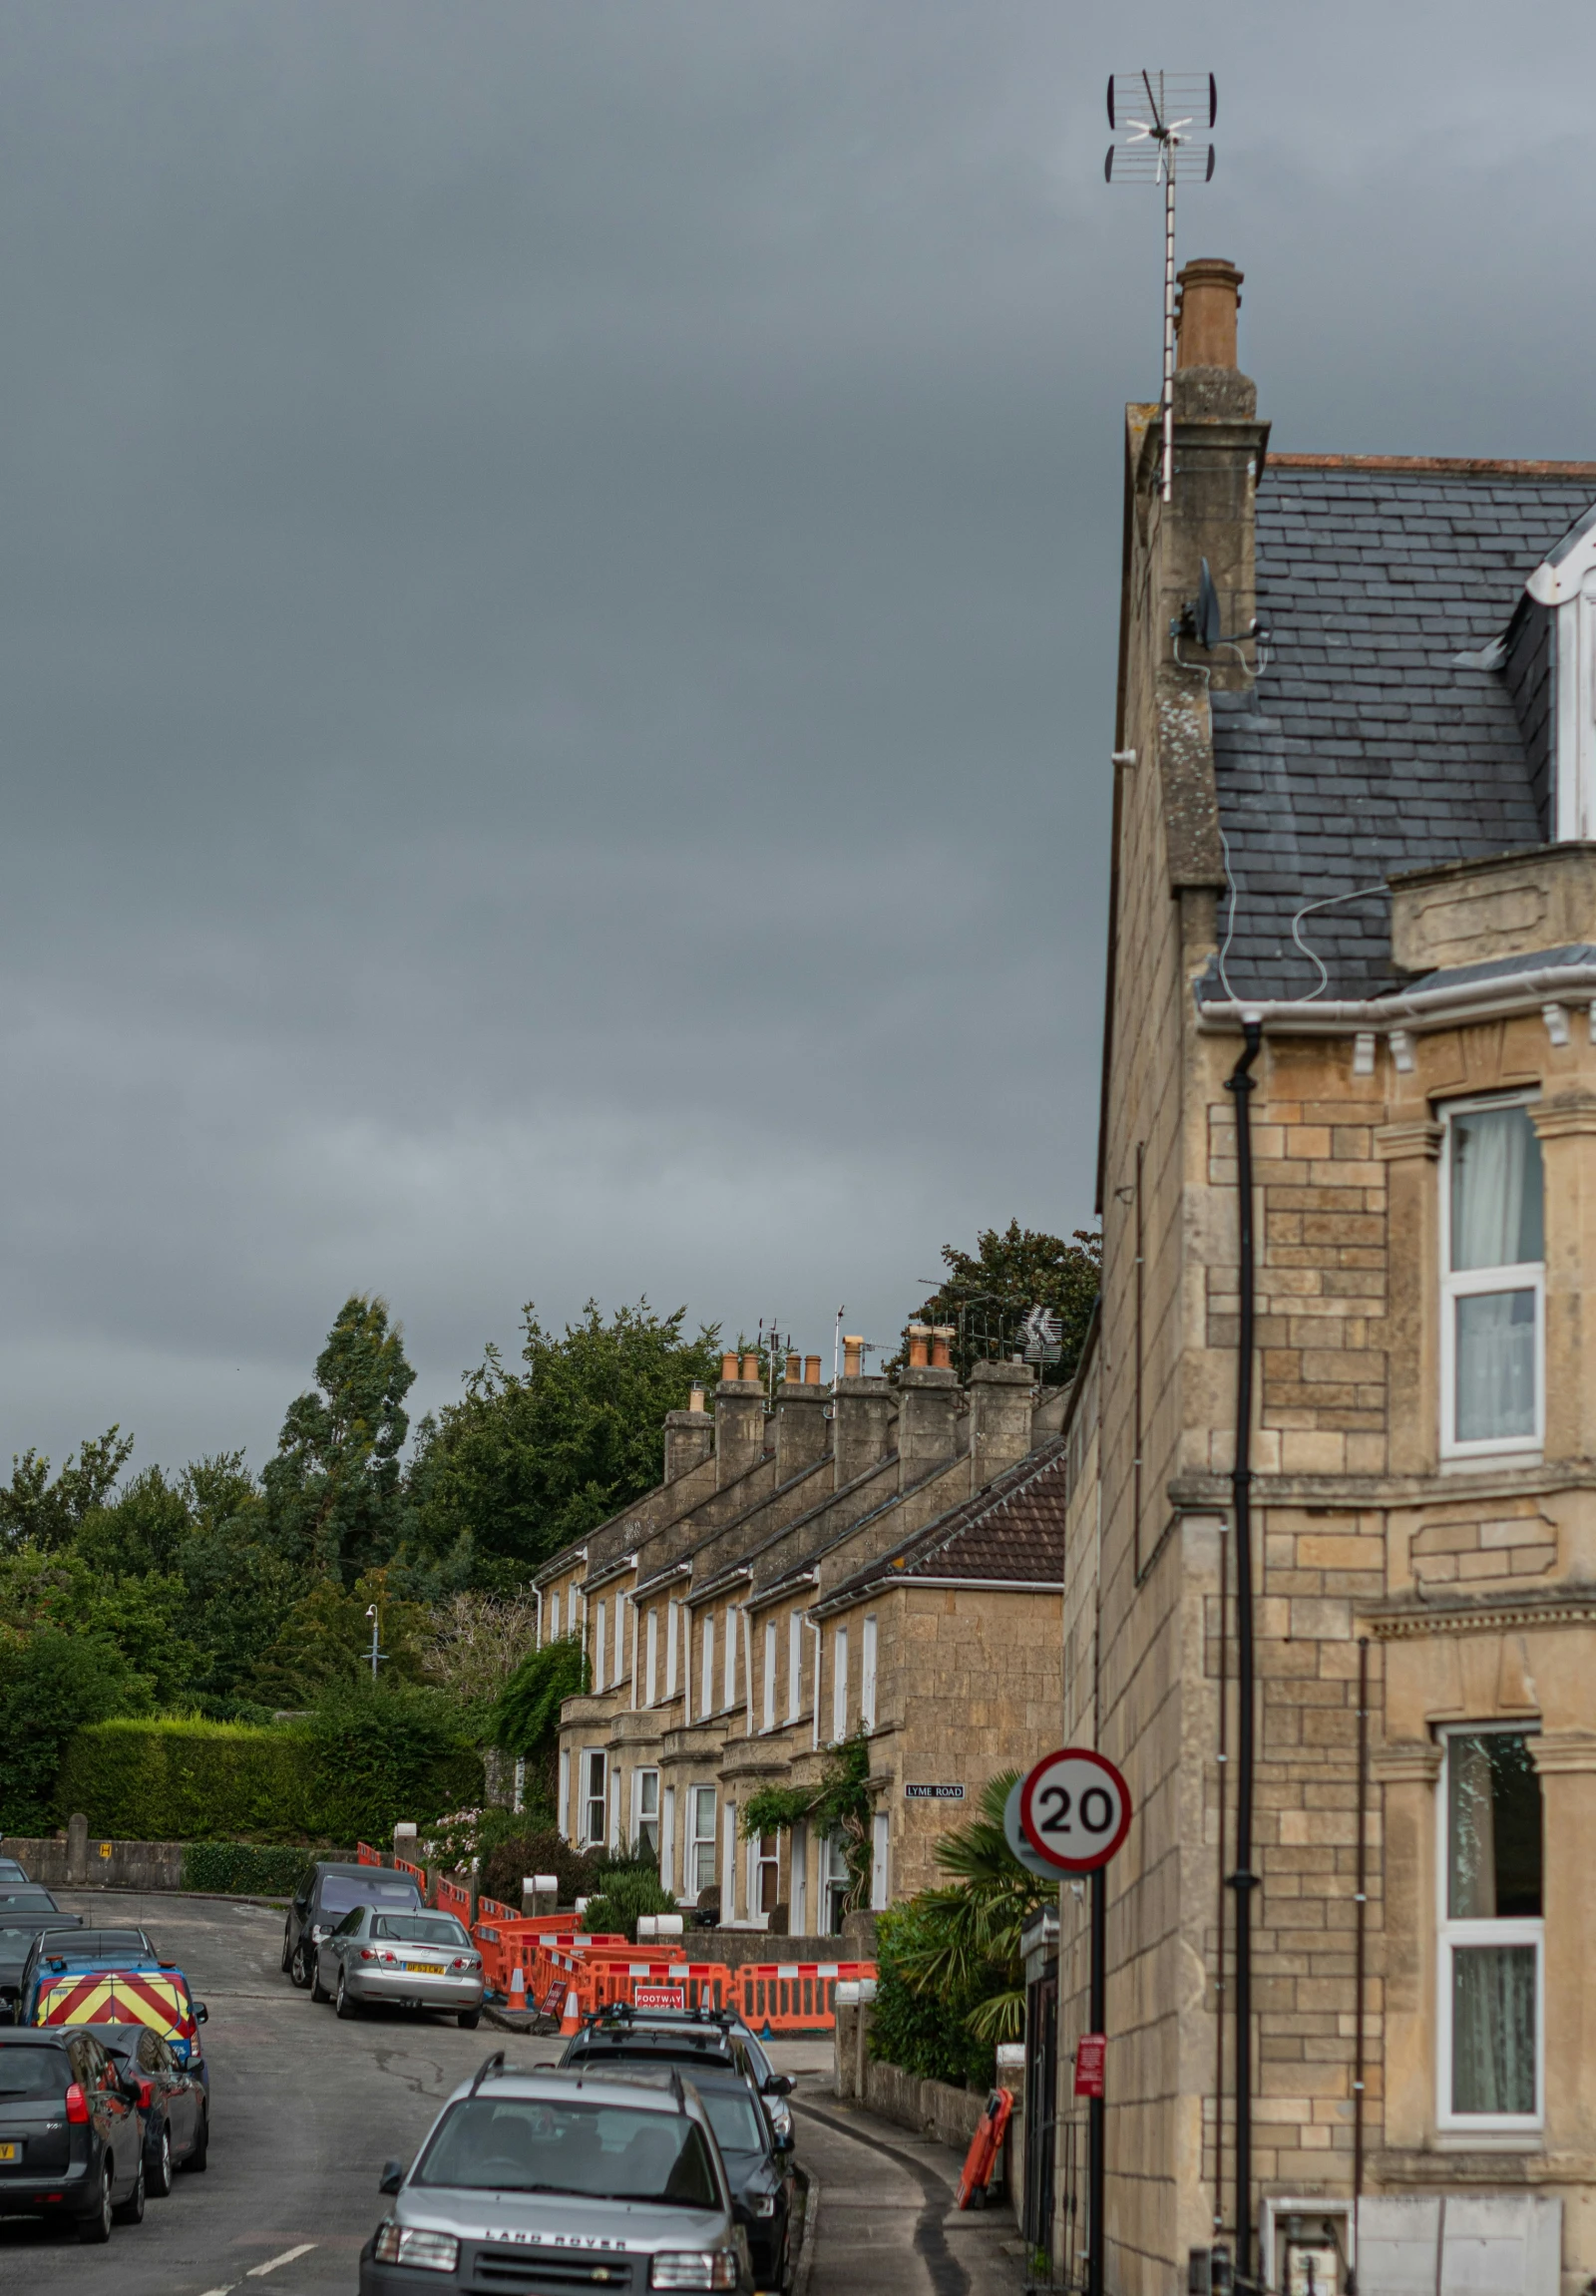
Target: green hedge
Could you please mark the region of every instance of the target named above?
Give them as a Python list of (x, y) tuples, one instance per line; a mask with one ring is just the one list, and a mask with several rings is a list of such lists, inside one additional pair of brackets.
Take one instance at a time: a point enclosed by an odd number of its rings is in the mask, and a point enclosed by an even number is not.
[(307, 1848), (297, 1845), (266, 1845), (231, 1842), (193, 1842), (186, 1845), (181, 1879), (184, 1889), (224, 1894), (290, 1895), (308, 1861)]
[(189, 1719), (119, 1720), (84, 1726), (69, 1740), (57, 1786), (63, 1808), (85, 1812), (92, 1834), (127, 1839), (229, 1843), (248, 1838), (268, 1842), (383, 1840), (401, 1817), (425, 1824), (450, 1809), (482, 1801), (483, 1775), (480, 1754), (454, 1738), (446, 1721), (422, 1699), (357, 1699), (294, 1724), (263, 1726)]

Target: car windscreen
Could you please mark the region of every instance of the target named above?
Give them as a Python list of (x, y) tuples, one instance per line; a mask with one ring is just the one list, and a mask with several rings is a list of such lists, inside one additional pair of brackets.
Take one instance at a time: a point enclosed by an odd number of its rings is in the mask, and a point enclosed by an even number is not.
[(419, 1905), (419, 1891), (410, 1879), (383, 1879), (338, 1875), (327, 1875), (322, 1878), (317, 1899), (318, 1910), (323, 1915), (341, 1916), (362, 1905), (413, 1906)]
[(700, 2097), (717, 2140), (723, 2151), (763, 2152), (766, 2140), (758, 2109), (750, 2096), (728, 2090), (700, 2090)]
[(63, 1955), (77, 1956), (110, 1952), (138, 1957), (150, 1955), (151, 1947), (144, 1933), (135, 1929), (89, 1929), (76, 1932), (55, 1927), (45, 1950)]
[(0, 1936), (30, 1940), (44, 1931), (54, 1927), (58, 1917), (53, 1913), (31, 1913), (26, 1910), (0, 1906)]
[(451, 1916), (391, 1914), (375, 1913), (371, 1922), (370, 1934), (373, 1939), (426, 1944), (457, 1949), (472, 1943), (461, 1925)]
[(34, 1887), (0, 1889), (0, 1911), (25, 1910), (56, 1914), (58, 1923), (60, 1919), (60, 1909), (48, 1891)]
[(704, 2208), (720, 2205), (715, 2175), (701, 2127), (684, 2113), (584, 2101), (543, 2102), (477, 2096), (453, 2105), (439, 2125), (415, 2172), (415, 2183), (492, 2190), (543, 2191)]
[(72, 2077), (70, 2066), (65, 2051), (59, 2047), (23, 2044), (0, 2047), (0, 2098), (63, 2098)]

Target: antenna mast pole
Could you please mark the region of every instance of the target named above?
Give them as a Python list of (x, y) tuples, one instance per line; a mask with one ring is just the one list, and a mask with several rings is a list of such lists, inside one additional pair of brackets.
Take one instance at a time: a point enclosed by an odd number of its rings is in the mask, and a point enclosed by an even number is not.
[(1166, 504), (1172, 500), (1173, 444), (1173, 384), (1175, 368), (1175, 224), (1176, 217), (1175, 165), (1176, 146), (1172, 138), (1165, 148), (1165, 224), (1162, 497)]

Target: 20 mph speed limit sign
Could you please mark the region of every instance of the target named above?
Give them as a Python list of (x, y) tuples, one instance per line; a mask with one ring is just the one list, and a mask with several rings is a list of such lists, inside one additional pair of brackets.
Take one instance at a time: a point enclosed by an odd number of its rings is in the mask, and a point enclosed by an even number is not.
[(1126, 1781), (1112, 1762), (1092, 1749), (1069, 1747), (1050, 1753), (1032, 1767), (1020, 1786), (1018, 1813), (1022, 1834), (1038, 1856), (1062, 1873), (1083, 1873), (1108, 1863), (1126, 1837), (1133, 1809)]

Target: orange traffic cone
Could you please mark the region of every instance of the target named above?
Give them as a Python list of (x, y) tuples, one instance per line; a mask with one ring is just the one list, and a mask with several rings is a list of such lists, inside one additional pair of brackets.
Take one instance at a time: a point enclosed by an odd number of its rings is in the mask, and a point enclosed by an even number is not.
[(578, 1996), (575, 1988), (568, 1990), (560, 2031), (563, 2037), (577, 2034), (581, 2025)]
[(526, 1983), (524, 1969), (518, 1965), (513, 1971), (511, 1976), (508, 2008), (512, 2011), (524, 2011), (526, 2007)]

